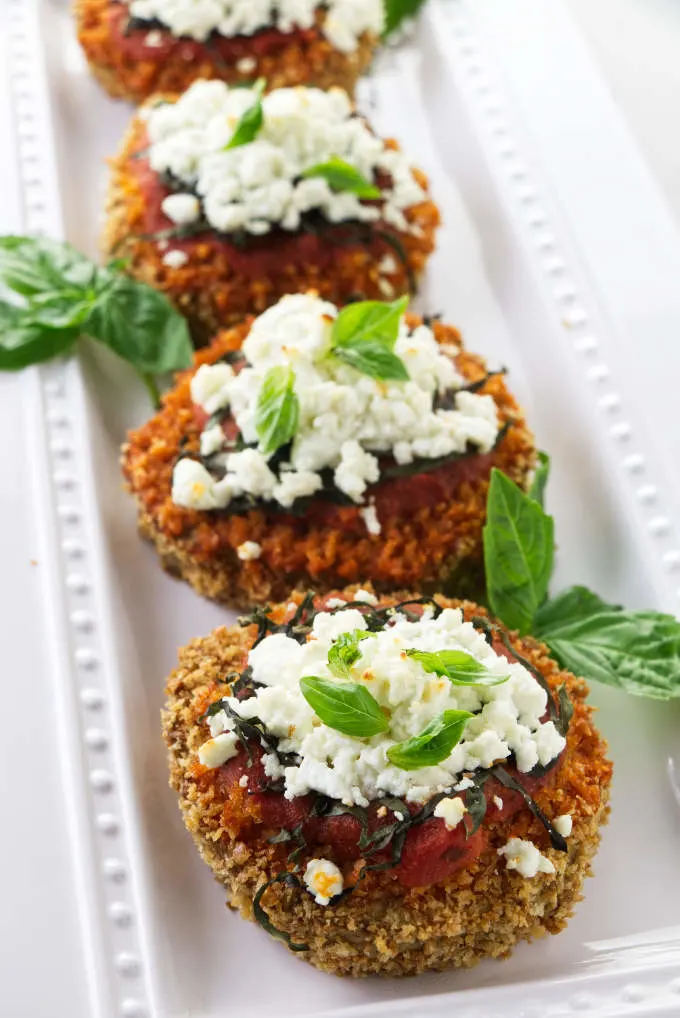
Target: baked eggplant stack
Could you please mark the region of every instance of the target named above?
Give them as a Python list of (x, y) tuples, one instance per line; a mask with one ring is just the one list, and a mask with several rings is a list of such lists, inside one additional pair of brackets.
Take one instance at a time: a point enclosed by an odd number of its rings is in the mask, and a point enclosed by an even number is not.
[(579, 898), (607, 816), (611, 765), (586, 703), (587, 683), (557, 667), (542, 644), (504, 629), (475, 604), (408, 594), (385, 598), (353, 587), (324, 598), (298, 596), (193, 642), (180, 653), (179, 667), (169, 679), (163, 722), (172, 778), (186, 825), (202, 856), (227, 891), (229, 905), (260, 924), (302, 958), (336, 975), (411, 975), (508, 955), (517, 942), (562, 930)]
[(336, 85), (352, 92), (358, 77), (368, 68), (384, 27), (383, 0), (182, 0), (75, 0), (78, 37), (94, 76), (110, 95), (139, 104), (157, 91), (182, 92), (195, 80), (217, 78), (236, 85), (263, 76), (274, 87), (312, 85), (326, 89)]
[(384, 299), (412, 292), (433, 248), (440, 214), (428, 194), (426, 177), (411, 164), (393, 141), (379, 139), (355, 112), (346, 92), (336, 88), (326, 92), (311, 88), (279, 89), (263, 97), (260, 86), (234, 89), (219, 81), (200, 81), (182, 95), (154, 99), (135, 116), (118, 156), (113, 160), (103, 247), (108, 258), (124, 258), (130, 275), (165, 292), (190, 323), (197, 341), (203, 341), (225, 325), (265, 309), (285, 294), (315, 289), (326, 299), (341, 304), (358, 297)]
[(340, 309), (312, 294), (288, 295), (258, 318), (220, 333), (164, 398), (162, 408), (146, 425), (131, 433), (122, 453), (123, 473), (138, 505), (140, 533), (154, 544), (166, 569), (188, 581), (201, 595), (240, 607), (282, 599), (293, 586), (323, 590), (369, 579), (380, 589), (438, 587), (452, 580), (466, 590), (482, 569), (482, 534), (491, 469), (497, 467), (526, 489), (537, 458), (532, 437), (501, 373), (489, 373), (483, 359), (466, 351), (455, 328), (405, 314), (406, 297), (393, 303), (363, 302)]

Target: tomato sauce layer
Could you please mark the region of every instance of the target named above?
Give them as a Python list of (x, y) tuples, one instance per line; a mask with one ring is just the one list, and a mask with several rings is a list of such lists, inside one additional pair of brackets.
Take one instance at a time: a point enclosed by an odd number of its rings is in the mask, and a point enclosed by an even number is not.
[[(234, 272), (247, 278), (258, 279), (264, 277), (275, 279), (278, 275), (289, 277), (291, 269), (301, 269), (312, 263), (321, 273), (332, 268), (339, 246), (346, 250), (355, 246), (376, 262), (390, 245), (373, 233), (370, 239), (357, 239), (356, 224), (331, 224), (320, 234), (302, 231), (294, 232), (276, 228), (263, 236), (249, 236), (245, 245), (237, 245), (223, 235), (210, 230), (184, 238), (170, 238), (167, 243), (175, 250), (180, 250), (190, 256), (200, 248), (200, 262), (209, 264), (214, 255), (221, 255)], [(128, 171), (135, 177), (144, 201), (143, 234), (153, 236), (173, 228), (175, 224), (162, 211), (162, 202), (171, 192), (144, 157), (129, 160)], [(196, 273), (194, 285), (198, 288), (204, 287), (205, 281)], [(372, 225), (387, 233), (389, 229), (380, 221)], [(191, 288), (191, 278), (189, 274), (183, 284), (183, 288)], [(146, 138), (139, 143), (142, 151), (147, 143)]]
[[(262, 57), (274, 54), (292, 44), (308, 44), (320, 37), (318, 28), (301, 29), (285, 32), (275, 29), (264, 29), (250, 36), (237, 36), (228, 38), (215, 33), (207, 43), (184, 37), (176, 37), (168, 28), (142, 27), (126, 31), (130, 13), (124, 3), (112, 3), (108, 12), (109, 26), (112, 42), (124, 56), (132, 61), (150, 60), (159, 62), (171, 59), (188, 62), (199, 62), (206, 58), (214, 62), (222, 61), (227, 65), (234, 65), (241, 59), (248, 57)], [(147, 43), (150, 32), (153, 32), (153, 46)]]

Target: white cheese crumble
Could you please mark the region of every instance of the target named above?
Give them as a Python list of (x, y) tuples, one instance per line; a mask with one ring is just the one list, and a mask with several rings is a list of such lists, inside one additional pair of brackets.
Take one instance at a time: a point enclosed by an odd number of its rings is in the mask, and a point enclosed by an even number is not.
[(320, 30), (334, 47), (342, 52), (351, 53), (356, 49), (360, 38), (365, 32), (380, 36), (384, 26), (384, 13), (382, 0), (131, 0), (129, 8), (131, 16), (147, 21), (158, 20), (177, 37), (187, 37), (204, 43), (214, 31), (225, 38), (240, 36), (251, 36), (264, 28), (273, 28), (285, 33), (300, 29), (311, 29), (316, 23), (316, 14), (319, 9), (326, 11)]
[(366, 530), (378, 537), (378, 535), (382, 529), (376, 508), (376, 507), (373, 503), (366, 506), (365, 509), (359, 509), (359, 515), (365, 524)]
[(541, 854), (538, 848), (530, 841), (512, 837), (502, 848), (498, 849), (498, 855), (505, 855), (506, 863), (508, 869), (516, 870), (523, 878), (533, 878), (539, 873), (545, 873), (550, 874), (555, 872), (555, 867), (549, 859)]
[(462, 820), (467, 810), (462, 798), (458, 796), (454, 798), (446, 798), (441, 800), (436, 806), (434, 810), (434, 817), (443, 819), (447, 830), (453, 830)]
[(259, 559), (262, 551), (262, 547), (259, 543), (252, 541), (246, 541), (237, 547), (237, 555), (240, 560), (245, 562)]
[[(303, 214), (317, 209), (331, 224), (348, 220), (374, 222), (381, 219), (403, 232), (410, 228), (404, 212), (427, 197), (414, 177), (412, 167), (402, 152), (389, 148), (356, 116), (347, 94), (338, 88), (327, 91), (304, 87), (276, 89), (262, 99), (264, 124), (253, 141), (231, 149), (225, 149), (242, 115), (252, 106), (256, 99), (250, 87), (230, 87), (222, 81), (196, 81), (177, 101), (146, 108), (150, 167), (158, 174), (170, 173), (183, 189), (163, 200), (162, 209), (176, 223), (188, 223), (198, 219), (202, 206), (203, 217), (215, 230), (225, 233), (243, 230), (260, 236), (275, 227), (297, 232)], [(336, 157), (350, 164), (369, 181), (379, 172), (390, 178), (382, 193), (382, 205), (367, 204), (350, 191), (334, 191), (323, 177), (302, 178), (303, 171)]]
[(244, 773), (239, 780), (239, 786), (242, 788), (247, 788), (248, 786), (248, 776)]
[[(541, 721), (547, 706), (546, 693), (527, 669), (497, 654), (458, 609), (446, 609), (435, 619), (429, 615), (412, 622), (397, 613), (389, 627), (358, 643), (359, 657), (350, 667), (350, 680), (364, 685), (390, 716), (389, 731), (364, 739), (350, 737), (321, 724), (300, 691), (300, 678), (310, 674), (342, 683), (328, 669), (328, 651), (342, 633), (367, 629), (361, 610), (349, 608), (339, 612), (322, 611), (315, 617), (309, 640), (303, 645), (281, 633), (268, 636), (250, 651), (248, 661), (257, 687), (253, 696), (241, 702), (231, 697), (228, 702), (246, 720), (256, 715), (279, 741), (280, 752), (297, 754), (299, 761), (280, 770), (285, 796), (290, 799), (314, 790), (349, 804), (365, 805), (387, 793), (414, 803), (425, 802), (438, 792), (447, 792), (464, 776), (521, 750), (531, 759), (539, 753), (526, 753), (526, 747), (538, 745), (548, 724)], [(436, 765), (409, 771), (394, 766), (387, 757), (390, 746), (419, 734), (437, 716), (449, 708), (474, 713), (449, 757)], [(418, 661), (404, 653), (408, 647), (429, 651), (456, 649), (469, 653), (494, 675), (510, 677), (506, 682), (491, 686), (457, 686), (426, 671)], [(223, 710), (210, 717), (211, 735), (230, 730), (233, 724)], [(550, 756), (542, 756), (545, 765), (562, 751), (566, 740), (555, 731)]]
[(316, 903), (324, 906), (329, 904), (331, 899), (342, 892), (344, 885), (342, 873), (336, 865), (328, 860), (314, 858), (309, 861), (306, 867), (304, 875), (304, 882), (308, 890), (314, 897)]
[(553, 826), (561, 836), (565, 838), (570, 836), (572, 832), (573, 822), (570, 814), (566, 814), (559, 816), (553, 820)]
[(228, 731), (217, 735), (203, 743), (198, 752), (199, 760), (202, 765), (211, 769), (221, 766), (238, 753), (238, 739), (233, 732)]
[(166, 252), (162, 260), (163, 264), (168, 267), (175, 269), (178, 269), (186, 265), (189, 259), (188, 255), (185, 252), (178, 249), (174, 249)]
[[(311, 294), (288, 295), (255, 320), (241, 350), (248, 364), (236, 374), (228, 364), (201, 365), (191, 382), (191, 399), (210, 415), (227, 407), (248, 446), (258, 443), (255, 424), (257, 401), (267, 371), (278, 365), (291, 365), (295, 373), (294, 387), (300, 406), (298, 428), (292, 443), (290, 460), (276, 476), (267, 465), (270, 457), (255, 447), (236, 452), (225, 451), (219, 480), (184, 457), (175, 468), (172, 499), (181, 506), (206, 509), (227, 507), (232, 500), (244, 494), (275, 501), (288, 509), (297, 498), (314, 495), (322, 486), (321, 470), (332, 469), (336, 487), (361, 505), (368, 486), (380, 481), (379, 455), (391, 455), (400, 463), (464, 452), (471, 446), (486, 453), (494, 446), (498, 433), (497, 407), (491, 396), (459, 391), (455, 398), (455, 409), (432, 409), (436, 393), (458, 389), (464, 382), (450, 357), (442, 353), (432, 332), (425, 324), (410, 330), (403, 318), (394, 350), (408, 368), (409, 381), (378, 381), (329, 355), (332, 325), (339, 309)], [(200, 448), (204, 456), (219, 450), (220, 431), (211, 429)], [(379, 534), (381, 525), (370, 502), (362, 517), (370, 534)]]
[(494, 805), (496, 806), (499, 811), (503, 809), (503, 802), (502, 798), (496, 795), (494, 795), (493, 800)]

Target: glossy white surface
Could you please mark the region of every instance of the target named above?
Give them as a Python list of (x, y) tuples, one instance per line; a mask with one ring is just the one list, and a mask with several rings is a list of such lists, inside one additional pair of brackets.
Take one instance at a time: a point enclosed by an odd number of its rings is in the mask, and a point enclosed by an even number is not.
[[(343, 983), (303, 966), (261, 932), (226, 913), (221, 896), (184, 833), (173, 797), (167, 789), (164, 751), (157, 732), (163, 675), (173, 667), (177, 645), (225, 620), (226, 614), (160, 573), (150, 549), (139, 545), (132, 506), (120, 488), (117, 449), (126, 427), (146, 414), (142, 393), (109, 357), (89, 355), (84, 359), (84, 390), (76, 366), (1, 381), (12, 399), (2, 403), (2, 419), (12, 426), (17, 403), (24, 414), (26, 444), (3, 453), (19, 476), (31, 465), (31, 485), (2, 485), (4, 519), (15, 536), (11, 633), (28, 634), (18, 649), (16, 668), (28, 660), (62, 767), (36, 772), (46, 785), (50, 856), (13, 849), (3, 873), (11, 872), (13, 913), (5, 942), (17, 969), (7, 981), (11, 1015), (457, 1014), (466, 1018), (595, 1014), (677, 1014), (678, 931), (662, 932), (680, 919), (680, 818), (666, 770), (668, 755), (680, 756), (678, 708), (632, 701), (610, 690), (596, 690), (616, 765), (612, 821), (573, 924), (559, 937), (520, 948), (508, 963), (486, 963), (471, 971), (402, 982)], [(557, 166), (560, 139), (547, 137), (548, 106), (531, 100), (536, 44), (505, 24), (500, 0), (478, 5), (489, 43), (469, 19), (467, 3), (435, 0), (420, 32), (421, 57), (400, 53), (384, 61), (367, 89), (378, 129), (419, 151), (447, 223), (420, 302), (461, 325), (469, 345), (507, 367), (555, 466), (549, 505), (556, 515), (560, 542), (559, 584), (578, 580), (593, 584), (606, 597), (676, 609), (678, 514), (665, 471), (673, 422), (639, 396), (635, 370), (617, 354), (625, 341), (610, 315), (610, 261), (621, 265), (597, 215), (597, 181), (588, 211)], [(101, 159), (112, 150), (130, 113), (105, 99), (85, 74), (65, 8), (48, 4), (42, 11), (61, 184), (68, 238), (93, 252), (104, 178)], [(59, 230), (44, 124), (38, 109), (22, 115), (22, 167), (27, 185), (23, 226)], [(663, 267), (662, 289), (674, 249), (652, 193), (645, 192), (646, 243)], [(603, 128), (626, 156), (619, 173), (639, 173), (635, 153), (627, 150), (596, 86), (585, 107), (573, 97), (573, 124), (605, 108)], [(557, 82), (580, 75), (583, 65), (577, 43), (566, 41), (551, 73)], [(645, 293), (625, 292), (618, 308), (630, 336), (642, 325)], [(38, 929), (23, 925), (20, 888), (48, 899)], [(497, 80), (494, 39), (505, 35), (504, 72), (518, 101)], [(49, 950), (51, 985), (37, 985), (36, 957)], [(10, 758), (15, 772), (27, 728), (17, 725)], [(550, 25), (536, 22), (543, 54), (557, 39)], [(47, 599), (41, 603), (31, 569), (40, 570), (44, 554)], [(25, 550), (42, 543), (38, 568), (22, 565)], [(35, 940), (29, 968), (16, 928)], [(581, 246), (592, 213), (595, 248)], [(35, 618), (51, 621), (45, 640), (36, 636)], [(41, 85), (34, 73), (20, 88), (30, 93)], [(86, 977), (94, 990), (90, 1005), (83, 998)], [(16, 791), (10, 809), (27, 809)], [(674, 292), (668, 290), (667, 313), (674, 314)]]

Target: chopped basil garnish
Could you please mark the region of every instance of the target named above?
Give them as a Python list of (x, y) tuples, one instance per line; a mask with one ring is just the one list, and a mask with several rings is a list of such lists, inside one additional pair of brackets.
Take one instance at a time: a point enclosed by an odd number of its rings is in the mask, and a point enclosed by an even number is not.
[(528, 632), (536, 612), (545, 599), (553, 565), (554, 549), (553, 519), (545, 513), (539, 504), (523, 492), (502, 472), (494, 468), (491, 475), (487, 506), (487, 520), (484, 529), (484, 557), (489, 601), (492, 611), (510, 628), (524, 634)]
[(22, 304), (0, 302), (0, 370), (12, 370), (50, 359), (71, 349), (80, 336), (87, 335), (105, 344), (137, 370), (156, 400), (158, 395), (152, 376), (188, 367), (192, 358), (192, 348), (186, 322), (161, 293), (120, 273), (123, 262), (115, 262), (105, 269), (98, 266), (69, 245), (44, 238), (0, 236), (0, 281), (24, 299)]
[(420, 734), (402, 742), (395, 744), (387, 750), (387, 756), (391, 763), (403, 770), (412, 770), (435, 765), (446, 759), (461, 739), (466, 723), (473, 715), (467, 711), (453, 710), (445, 710), (430, 722)]
[(305, 178), (319, 177), (325, 179), (333, 191), (340, 192), (350, 192), (363, 199), (378, 199), (382, 197), (382, 191), (367, 179), (354, 167), (337, 156), (332, 156), (328, 161), (314, 165), (302, 171), (301, 176)]
[(328, 664), (332, 673), (340, 678), (349, 679), (351, 674), (351, 666), (362, 656), (358, 644), (363, 640), (376, 634), (360, 630), (355, 630), (340, 635), (330, 648), (328, 654)]
[(291, 440), (296, 433), (299, 417), (299, 401), (294, 389), (295, 375), (292, 367), (276, 366), (267, 372), (261, 387), (256, 408), (255, 425), (263, 454), (271, 454)]
[(351, 682), (336, 682), (324, 678), (308, 676), (300, 679), (300, 688), (303, 695), (322, 722), (331, 728), (349, 736), (360, 738), (366, 738), (387, 731), (388, 721), (379, 704), (364, 685)]
[(508, 675), (495, 675), (489, 672), (487, 668), (473, 657), (465, 652), (457, 650), (445, 650), (434, 652), (421, 651), (416, 649), (407, 649), (407, 655), (420, 663), (427, 672), (431, 672), (441, 677), (446, 677), (455, 685), (484, 685), (489, 686), (501, 684), (508, 680)]
[(403, 362), (393, 351), (398, 335), (400, 323), (410, 299), (406, 296), (392, 302), (367, 301), (351, 304), (340, 310), (333, 323), (331, 339), (333, 355), (362, 373), (381, 380), (407, 381), (410, 376)]
[(265, 78), (259, 78), (255, 83), (252, 89), (255, 99), (254, 103), (242, 114), (227, 145), (225, 146), (225, 150), (231, 149), (245, 145), (255, 140), (262, 127), (264, 118), (262, 103), (262, 99), (266, 86)]

